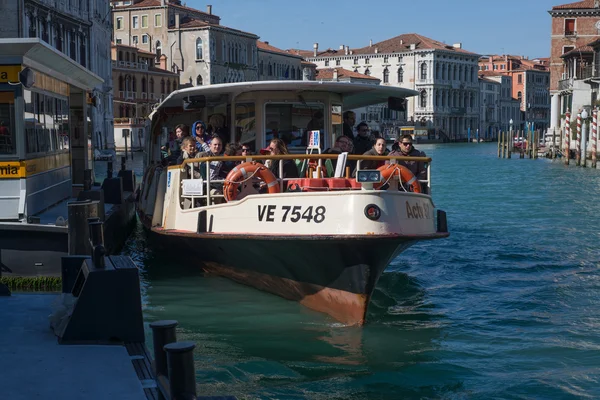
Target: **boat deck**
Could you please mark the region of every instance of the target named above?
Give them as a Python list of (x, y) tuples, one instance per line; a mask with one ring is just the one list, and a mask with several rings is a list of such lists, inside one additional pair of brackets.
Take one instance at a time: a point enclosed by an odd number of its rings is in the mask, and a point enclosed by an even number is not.
[(14, 400), (38, 398), (43, 399), (121, 399), (146, 400), (143, 386), (135, 372), (131, 357), (124, 346), (78, 345), (59, 345), (55, 336), (49, 325), (48, 316), (51, 312), (51, 305), (58, 295), (42, 294), (14, 294), (8, 297), (0, 297), (0, 343), (4, 343), (0, 350), (0, 379), (3, 383), (0, 387), (0, 398)]

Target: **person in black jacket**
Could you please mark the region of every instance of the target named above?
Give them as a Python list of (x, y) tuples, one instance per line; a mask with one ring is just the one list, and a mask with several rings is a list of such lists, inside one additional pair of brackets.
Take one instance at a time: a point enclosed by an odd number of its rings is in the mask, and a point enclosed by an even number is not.
[(353, 140), (354, 140), (354, 136), (353, 127), (356, 122), (356, 116), (354, 112), (352, 111), (347, 111), (343, 113), (343, 135)]
[(369, 128), (366, 122), (362, 121), (364, 122), (359, 123), (357, 127), (357, 135), (354, 139), (354, 154), (363, 154), (372, 148), (374, 144), (372, 139), (369, 133)]
[[(271, 161), (269, 168), (273, 174), (277, 177), (279, 177), (279, 163), (282, 162), (283, 164), (283, 174), (280, 178), (299, 178), (298, 168), (293, 160), (268, 160)], [(287, 147), (283, 140), (276, 138), (278, 139), (272, 139), (267, 149), (271, 154), (276, 155), (284, 155), (289, 154)]]

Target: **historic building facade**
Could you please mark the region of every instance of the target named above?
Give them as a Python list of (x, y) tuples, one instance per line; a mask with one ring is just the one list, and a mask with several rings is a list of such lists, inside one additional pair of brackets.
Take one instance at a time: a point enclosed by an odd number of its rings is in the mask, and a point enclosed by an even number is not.
[(567, 109), (573, 112), (577, 112), (584, 107), (589, 108), (593, 106), (592, 94), (598, 83), (598, 76), (593, 75), (595, 69), (591, 66), (593, 49), (588, 45), (600, 38), (600, 0), (584, 0), (572, 3), (554, 6), (549, 12), (552, 18), (551, 31), (550, 84), (551, 100), (551, 108), (550, 127), (556, 127), (561, 126)]
[(477, 72), (478, 55), (464, 50), (461, 44), (448, 45), (415, 33), (405, 34), (377, 43), (371, 43), (364, 48), (352, 49), (345, 45), (337, 49), (318, 50), (318, 43), (314, 47), (313, 52), (294, 50), (288, 51), (302, 55), (309, 61), (317, 64), (318, 68), (331, 67), (339, 67), (381, 79), (381, 84), (398, 86), (418, 91), (419, 95), (408, 99), (407, 115), (410, 122), (426, 127), (430, 134), (434, 133), (455, 140), (466, 139), (468, 129), (476, 129), (479, 125), (479, 86)]
[(258, 74), (259, 80), (303, 80), (302, 56), (290, 53), (284, 50), (274, 47), (267, 42), (257, 41), (258, 55)]
[(113, 71), (112, 82), (114, 89), (114, 124), (115, 146), (119, 151), (128, 148), (134, 150), (142, 150), (145, 142), (148, 121), (147, 117), (157, 103), (171, 92), (177, 89), (179, 84), (179, 75), (166, 69), (166, 56), (161, 56), (162, 64), (155, 65), (155, 54), (130, 46), (113, 44), (112, 49), (112, 63)]
[(17, 13), (12, 15), (21, 15), (23, 19), (7, 17), (3, 37), (38, 37), (59, 51), (100, 77), (104, 82), (94, 88), (93, 92), (89, 93), (89, 102), (95, 106), (91, 108), (91, 135), (96, 145), (105, 148), (112, 148), (114, 141), (112, 133), (112, 99), (110, 51), (110, 38), (112, 34), (110, 14), (109, 0), (97, 0), (78, 2), (63, 0), (18, 0), (13, 3)]

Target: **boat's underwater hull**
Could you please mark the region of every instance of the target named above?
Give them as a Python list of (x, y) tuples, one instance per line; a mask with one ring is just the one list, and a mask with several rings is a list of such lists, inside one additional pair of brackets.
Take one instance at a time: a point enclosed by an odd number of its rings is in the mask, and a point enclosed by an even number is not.
[(204, 270), (288, 299), (297, 301), (311, 309), (326, 313), (342, 323), (350, 325), (363, 325), (371, 295), (380, 276), (391, 260), (420, 239), (431, 239), (444, 236), (440, 234), (425, 238), (408, 237), (396, 235), (382, 236), (367, 235), (342, 237), (324, 236), (301, 237), (297, 236), (278, 237), (263, 235), (244, 235), (195, 234), (173, 231), (153, 230), (160, 236), (160, 240), (178, 247), (180, 254), (186, 254), (186, 260), (196, 260)]

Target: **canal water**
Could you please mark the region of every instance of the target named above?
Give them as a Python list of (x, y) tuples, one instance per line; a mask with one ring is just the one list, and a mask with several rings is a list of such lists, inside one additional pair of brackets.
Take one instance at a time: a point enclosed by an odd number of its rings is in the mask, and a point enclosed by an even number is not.
[(498, 159), (495, 143), (417, 146), (433, 158), (433, 198), (436, 206), (447, 211), (450, 238), (416, 244), (392, 262), (378, 284), (368, 315), (368, 323), (362, 328), (342, 326), (327, 317), (280, 298), (217, 277), (205, 276), (187, 265), (172, 263), (170, 255), (149, 249), (141, 229), (130, 240), (126, 250), (142, 268), (145, 320), (178, 319), (178, 339), (195, 341), (198, 395), (229, 395), (252, 399), (396, 399), (405, 398), (484, 399), (555, 399), (600, 398), (600, 249), (598, 235), (600, 208), (600, 171), (571, 167), (545, 159)]

